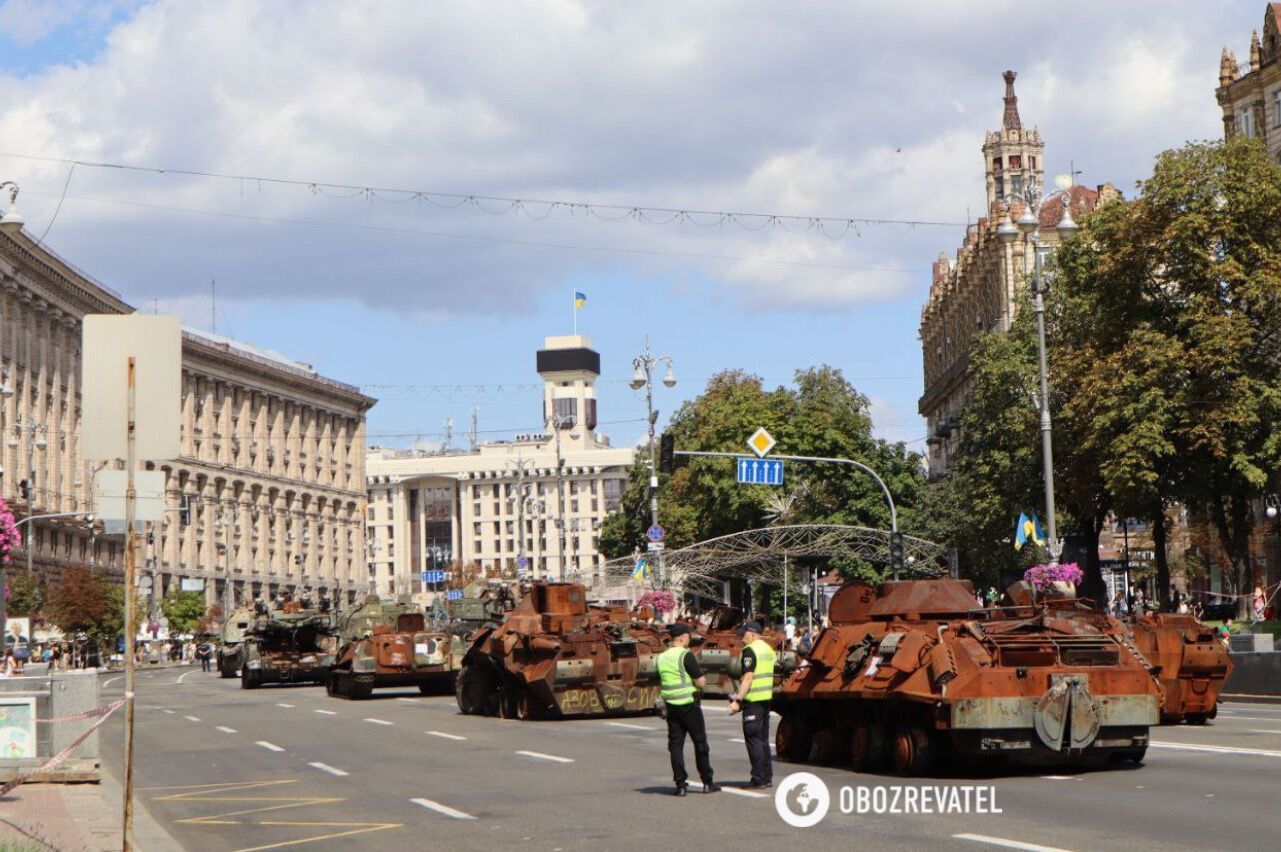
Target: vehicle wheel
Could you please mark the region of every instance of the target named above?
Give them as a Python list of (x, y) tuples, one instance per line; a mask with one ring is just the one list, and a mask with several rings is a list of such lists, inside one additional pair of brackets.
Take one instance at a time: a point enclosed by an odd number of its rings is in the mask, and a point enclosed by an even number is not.
[(835, 731), (830, 729), (815, 732), (812, 738), (811, 747), (807, 762), (814, 765), (829, 766), (835, 765), (839, 761), (838, 752), (839, 737)]
[(373, 689), (373, 684), (363, 684), (356, 682), (353, 677), (347, 684), (347, 694), (350, 699), (355, 700), (362, 700), (367, 699), (371, 696)]
[(1205, 725), (1210, 717), (1204, 713), (1188, 713), (1185, 718), (1186, 722), (1190, 725)]
[(328, 697), (338, 697), (338, 690), (337, 677), (334, 672), (330, 672), (326, 677), (324, 683)]
[(891, 749), (894, 769), (899, 775), (907, 777), (921, 774), (928, 770), (932, 762), (933, 750), (929, 734), (922, 728), (916, 726), (896, 728)]
[(879, 724), (862, 722), (856, 725), (852, 734), (850, 752), (852, 769), (857, 772), (871, 772), (883, 768), (886, 755), (886, 739), (883, 727)]
[(455, 693), (460, 712), (467, 715), (476, 715), (479, 711), (479, 702), (475, 685), (476, 677), (476, 669), (466, 665), (459, 673), (456, 679)]
[(1141, 765), (1146, 755), (1147, 745), (1142, 747), (1113, 751), (1108, 757), (1109, 763), (1116, 764), (1127, 762), (1137, 765)]
[(811, 749), (810, 737), (805, 723), (796, 715), (789, 715), (782, 718), (778, 724), (775, 739), (775, 748), (777, 756), (782, 759), (792, 761), (801, 761), (807, 758)]
[(234, 671), (225, 660), (218, 660), (218, 667), (220, 678), (226, 679), (234, 677), (235, 675)]
[(252, 670), (246, 669), (242, 672), (241, 683), (242, 688), (247, 689), (255, 689), (261, 686), (261, 680)]

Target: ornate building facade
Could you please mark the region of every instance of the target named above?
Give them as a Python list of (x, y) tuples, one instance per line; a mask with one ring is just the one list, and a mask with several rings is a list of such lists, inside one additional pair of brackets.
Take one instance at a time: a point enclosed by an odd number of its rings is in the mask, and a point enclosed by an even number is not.
[(1262, 39), (1256, 29), (1251, 35), (1248, 65), (1239, 67), (1234, 53), (1225, 46), (1221, 56), (1217, 100), (1222, 111), (1225, 139), (1240, 135), (1262, 139), (1271, 156), (1281, 161), (1281, 61), (1281, 3), (1273, 2), (1265, 6)]
[[(159, 597), (188, 580), (203, 580), (209, 602), (223, 600), (227, 582), (238, 602), (304, 586), (350, 597), (364, 588), (364, 416), (374, 401), (351, 386), (322, 377), (307, 365), (215, 335), (186, 330), (183, 335), (181, 457), (155, 466), (166, 472), (166, 520), (148, 525), (139, 561)], [(0, 456), (4, 472), (0, 490), (19, 516), (93, 512), (93, 485), (99, 466), (80, 457), (81, 413), (81, 320), (88, 313), (132, 313), (131, 305), (22, 233), (0, 235)], [(123, 564), (123, 536), (106, 535), (101, 522), (90, 527), (81, 516), (36, 522), (30, 539), (34, 569), (53, 581), (65, 566), (86, 565), (119, 572)], [(10, 571), (25, 565), (26, 553), (17, 551)]]
[[(922, 310), (919, 332), (923, 352), (924, 392), (918, 403), (918, 411), (927, 421), (928, 459), (931, 477), (945, 474), (960, 441), (960, 413), (972, 387), (968, 374), (969, 352), (981, 333), (1008, 331), (1018, 304), (1018, 287), (1025, 286), (1033, 262), (1032, 241), (1021, 233), (1008, 244), (998, 240), (997, 229), (1007, 216), (1017, 217), (1024, 207), (1017, 198), (1029, 184), (1044, 185), (1044, 144), (1036, 128), (1023, 128), (1014, 87), (1015, 73), (1005, 72), (1004, 110), (1000, 129), (987, 133), (981, 148), (985, 172), (986, 214), (967, 227), (964, 239), (953, 260), (942, 252), (933, 265), (929, 296)], [(1039, 243), (1043, 258), (1058, 241), (1056, 227), (1063, 216), (1063, 204), (1055, 198), (1042, 205), (1039, 221)], [(1074, 216), (1092, 210), (1099, 200), (1117, 195), (1115, 189), (1106, 184), (1095, 189), (1075, 185), (1071, 189), (1071, 205)]]
[(600, 372), (600, 357), (584, 336), (550, 337), (537, 355), (537, 369), (544, 382), (543, 421), (547, 430), (479, 445), (474, 451), (433, 453), (372, 448), (367, 466), (368, 490), (369, 589), (378, 592), (423, 592), (422, 572), (465, 565), (515, 577), (523, 556), (526, 576), (592, 581), (601, 562), (598, 530), (606, 515), (617, 510), (636, 451), (631, 447), (612, 447), (606, 437), (597, 433), (595, 382)]

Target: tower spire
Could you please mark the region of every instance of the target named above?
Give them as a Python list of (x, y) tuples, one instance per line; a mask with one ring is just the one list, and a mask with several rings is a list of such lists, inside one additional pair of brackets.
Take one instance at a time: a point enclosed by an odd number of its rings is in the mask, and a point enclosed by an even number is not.
[(1021, 129), (1021, 122), (1018, 110), (1017, 99), (1014, 88), (1014, 81), (1017, 75), (1014, 70), (1006, 70), (1003, 75), (1006, 86), (1004, 98), (1004, 112), (1002, 125), (1004, 129)]

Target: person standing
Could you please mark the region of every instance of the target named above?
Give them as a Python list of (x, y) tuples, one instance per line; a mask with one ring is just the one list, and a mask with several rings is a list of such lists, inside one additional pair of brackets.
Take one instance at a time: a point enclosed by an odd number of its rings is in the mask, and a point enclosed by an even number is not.
[(795, 651), (798, 647), (797, 626), (797, 619), (793, 616), (787, 616), (784, 628), (784, 634), (787, 645), (791, 650)]
[(201, 663), (201, 672), (211, 672), (211, 659), (213, 655), (212, 647), (208, 641), (204, 641), (197, 647), (197, 656)]
[(684, 761), (684, 746), (687, 733), (693, 741), (696, 765), (705, 793), (717, 792), (721, 788), (713, 782), (713, 771), (710, 761), (710, 748), (698, 693), (705, 688), (706, 680), (696, 658), (689, 650), (691, 631), (689, 626), (678, 622), (669, 626), (670, 646), (658, 656), (657, 667), (660, 679), (660, 693), (665, 706), (665, 714), (668, 730), (668, 746), (677, 797), (687, 796), (688, 776)]
[(741, 710), (745, 744), (751, 766), (751, 780), (748, 786), (752, 788), (768, 788), (772, 786), (772, 766), (769, 731), (770, 703), (773, 693), (776, 654), (773, 648), (761, 638), (761, 626), (756, 622), (747, 622), (739, 629), (745, 644), (740, 656), (742, 678), (737, 692), (729, 695), (731, 716)]

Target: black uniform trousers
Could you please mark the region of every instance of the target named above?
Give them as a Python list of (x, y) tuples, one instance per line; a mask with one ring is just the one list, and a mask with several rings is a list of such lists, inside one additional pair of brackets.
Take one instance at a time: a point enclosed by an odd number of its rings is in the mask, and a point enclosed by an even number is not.
[(710, 761), (710, 748), (707, 737), (704, 719), (699, 701), (690, 704), (666, 707), (666, 718), (668, 729), (669, 751), (674, 780), (677, 786), (687, 785), (688, 776), (684, 760), (684, 746), (687, 733), (693, 741), (696, 765), (700, 778), (704, 784), (711, 784), (713, 780), (713, 771)]
[(769, 728), (770, 713), (768, 700), (759, 702), (742, 702), (741, 707), (744, 738), (751, 767), (751, 782), (759, 784), (772, 784), (772, 765)]

